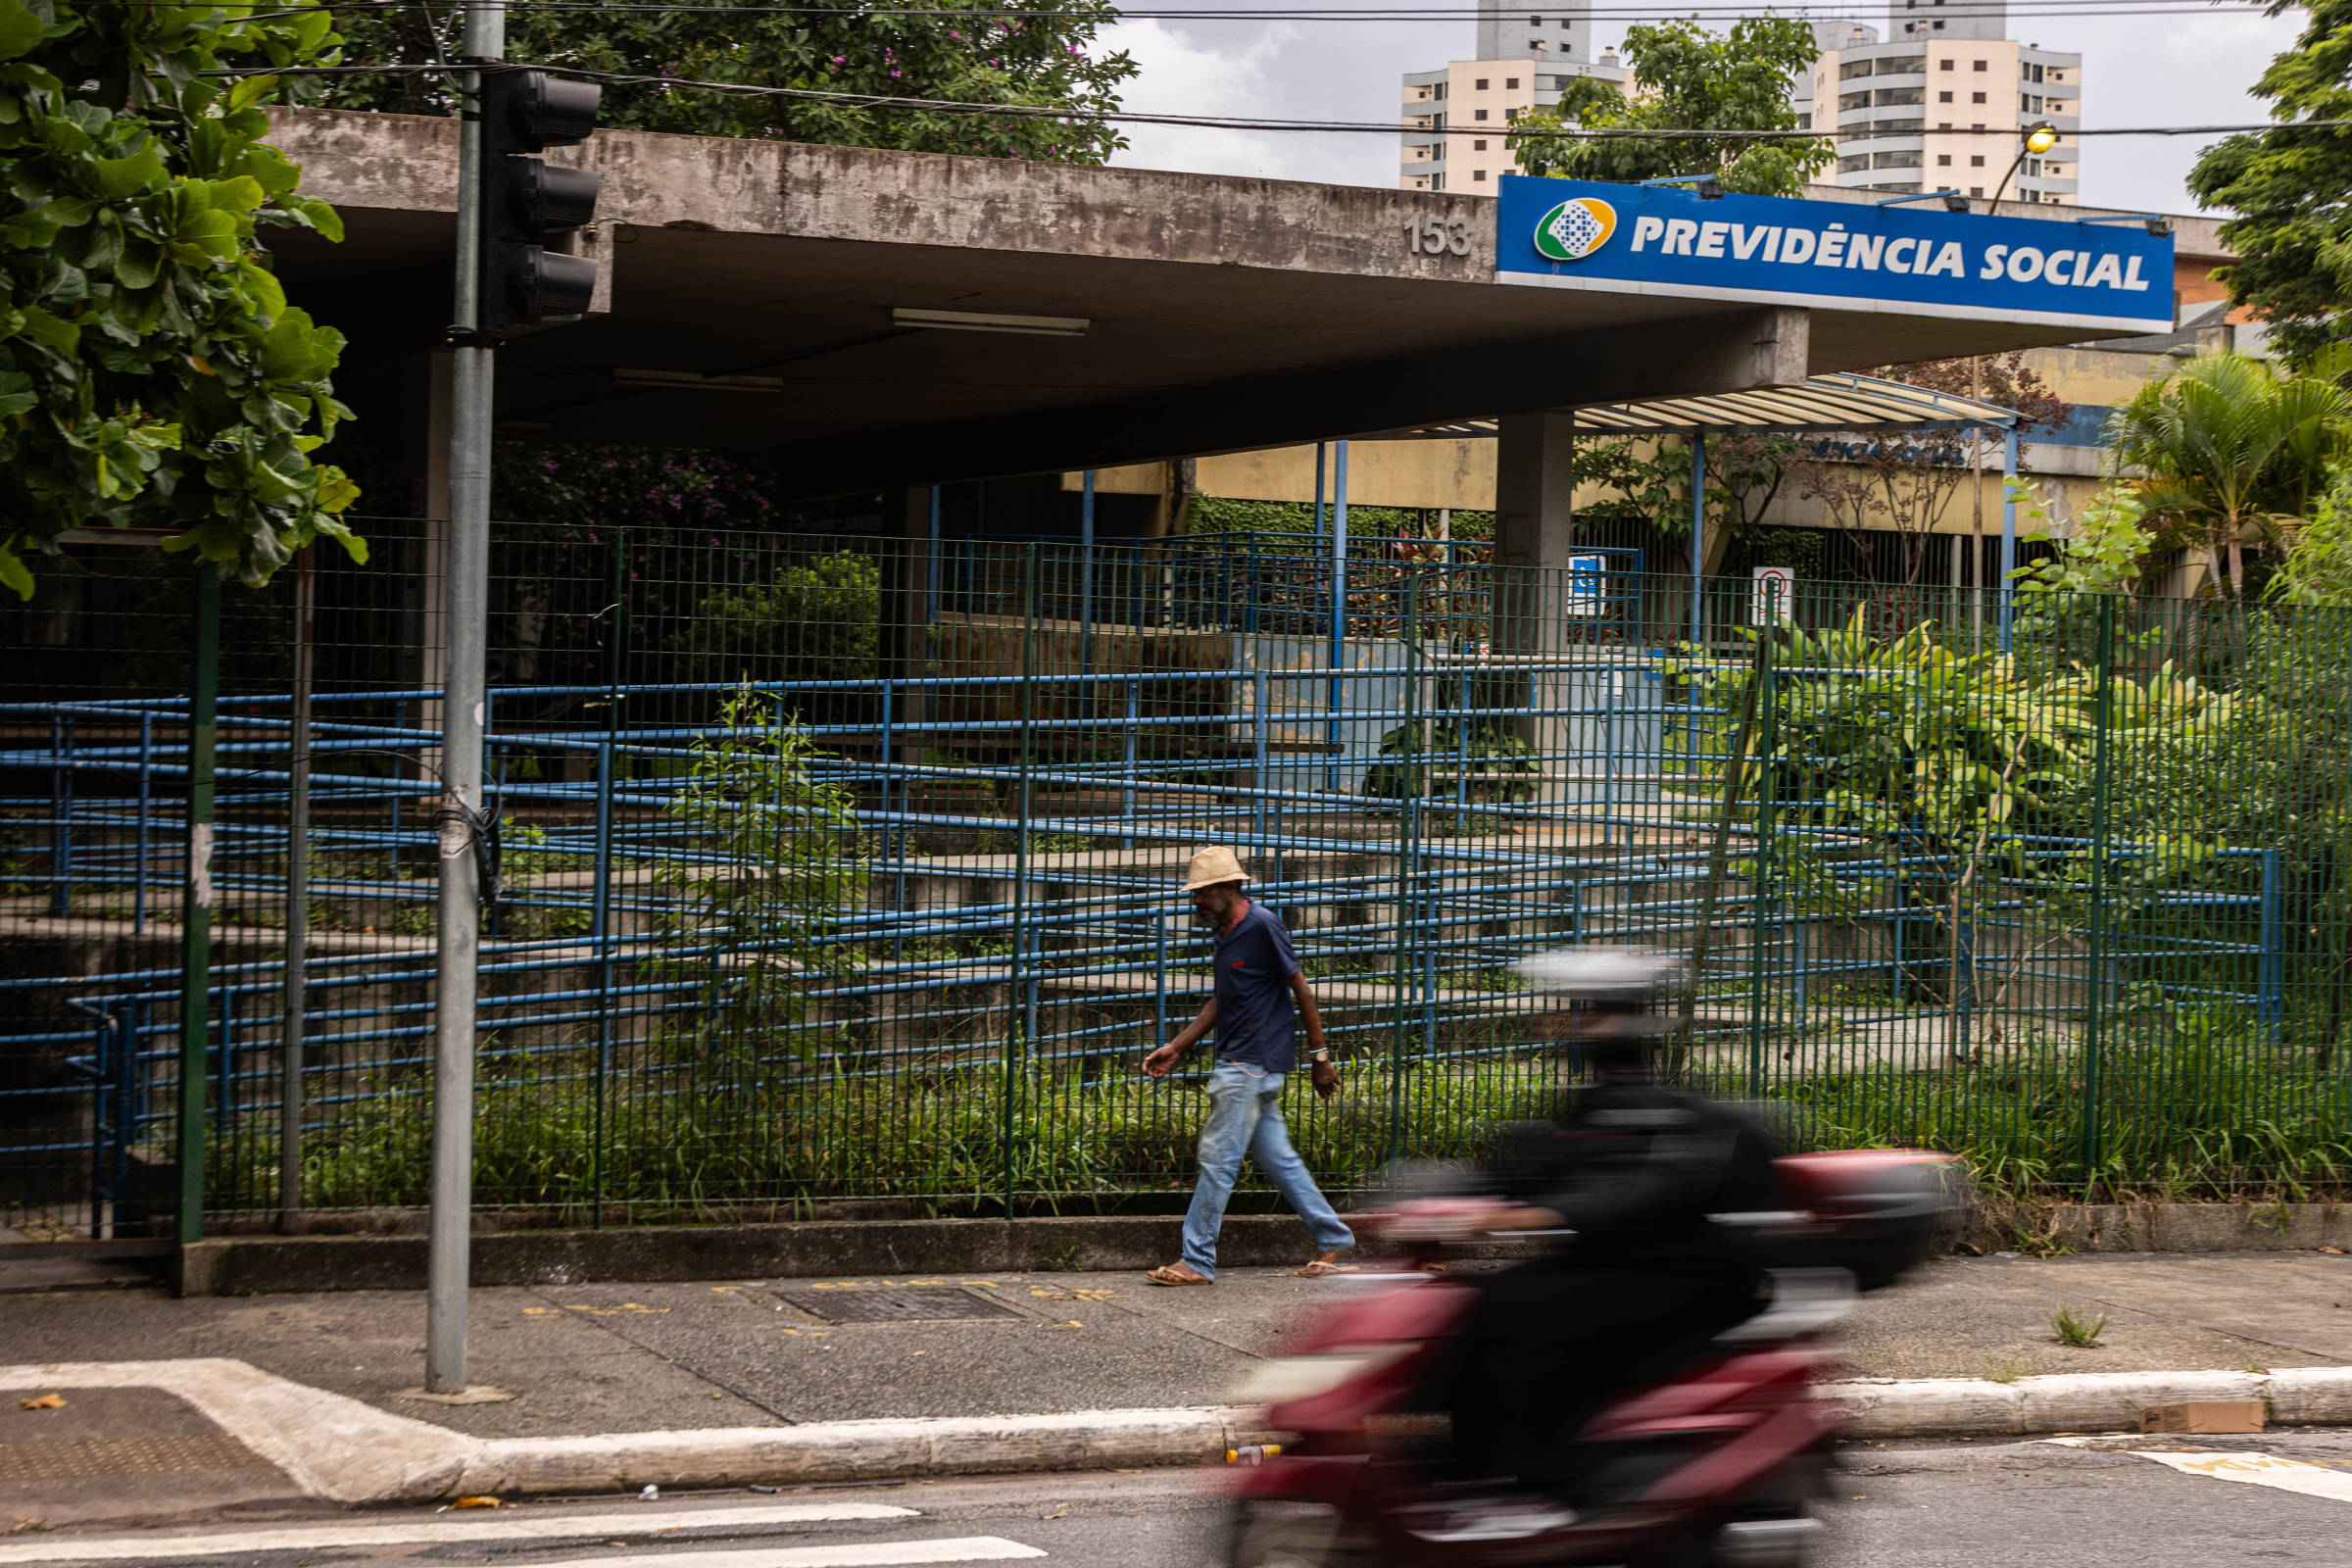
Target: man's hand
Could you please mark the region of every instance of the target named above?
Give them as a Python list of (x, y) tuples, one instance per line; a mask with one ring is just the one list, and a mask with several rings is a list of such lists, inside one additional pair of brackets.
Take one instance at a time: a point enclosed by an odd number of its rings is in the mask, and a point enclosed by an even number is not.
[(1147, 1075), (1155, 1078), (1164, 1077), (1180, 1063), (1183, 1054), (1173, 1042), (1151, 1052), (1144, 1060), (1143, 1069)]
[(1328, 1101), (1337, 1095), (1340, 1085), (1340, 1078), (1335, 1065), (1329, 1059), (1317, 1059), (1312, 1062), (1310, 1077), (1314, 1092), (1322, 1099)]

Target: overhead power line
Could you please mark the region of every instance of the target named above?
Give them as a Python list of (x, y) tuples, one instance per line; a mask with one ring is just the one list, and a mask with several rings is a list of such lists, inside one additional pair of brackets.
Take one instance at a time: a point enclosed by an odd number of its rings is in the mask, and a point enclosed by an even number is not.
[[(1860, 140), (1886, 133), (1806, 129), (1763, 130), (1693, 127), (1633, 127), (1529, 126), (1521, 122), (1474, 125), (1416, 126), (1398, 122), (1191, 115), (899, 97), (586, 70), (553, 64), (508, 61), (495, 66), (402, 64), (222, 70), (205, 74), (224, 77), (265, 75), (456, 74), (468, 70), (533, 70), (609, 84), (759, 96), (872, 111), (1097, 122), (1285, 132), (1503, 136), (1530, 139), (1605, 140)], [(2064, 137), (2208, 136), (2288, 129), (2352, 129), (2352, 119), (2229, 124), (2069, 128)], [(1938, 129), (1936, 134), (2017, 137), (2025, 125)]]
[[(1071, 11), (1013, 7), (889, 7), (701, 3), (681, 0), (508, 0), (509, 11), (804, 17), (834, 20), (1070, 21)], [(1245, 23), (1437, 23), (1486, 19), (1487, 13), (1465, 6), (1260, 6), (1231, 9), (1182, 5), (1118, 9), (1105, 23), (1144, 20)], [(2272, 8), (2261, 0), (1965, 0), (1938, 10), (1939, 19), (2010, 18), (2023, 20), (2229, 14), (2263, 15)], [(1577, 20), (1620, 24), (1688, 20), (1729, 22), (1758, 15), (1752, 5), (1702, 2), (1676, 7), (1649, 5), (1598, 6), (1575, 13)], [(340, 13), (442, 10), (462, 14), (463, 0), (341, 0), (331, 8)], [(1777, 8), (1769, 14), (1790, 20), (1847, 21), (1852, 7), (1825, 3)], [(299, 15), (315, 6), (253, 14), (253, 19)], [(60, 0), (66, 5), (102, 3), (119, 7), (126, 0)], [(128, 0), (148, 6), (178, 5), (184, 0)], [(1541, 0), (1525, 0), (1531, 16), (1544, 15)]]

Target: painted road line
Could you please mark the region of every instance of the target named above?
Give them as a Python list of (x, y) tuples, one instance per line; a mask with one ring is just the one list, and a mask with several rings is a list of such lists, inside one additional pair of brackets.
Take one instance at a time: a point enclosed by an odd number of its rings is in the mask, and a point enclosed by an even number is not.
[(876, 1503), (842, 1502), (667, 1510), (618, 1509), (599, 1513), (467, 1512), (393, 1524), (349, 1524), (195, 1533), (147, 1533), (134, 1537), (80, 1538), (53, 1535), (35, 1540), (0, 1541), (0, 1565), (166, 1560), (253, 1553), (475, 1543), (508, 1544), (618, 1537), (633, 1538), (673, 1531), (757, 1528), (794, 1524), (908, 1519), (917, 1516), (915, 1509)]
[(2267, 1487), (2333, 1500), (2352, 1502), (2352, 1473), (2259, 1452), (2172, 1452), (2134, 1449), (2125, 1450), (2189, 1474)]
[(657, 1554), (602, 1557), (537, 1564), (534, 1568), (892, 1568), (896, 1565), (940, 1564), (1044, 1558), (1046, 1551), (1002, 1538), (979, 1537), (925, 1541), (727, 1550), (712, 1552), (668, 1551)]

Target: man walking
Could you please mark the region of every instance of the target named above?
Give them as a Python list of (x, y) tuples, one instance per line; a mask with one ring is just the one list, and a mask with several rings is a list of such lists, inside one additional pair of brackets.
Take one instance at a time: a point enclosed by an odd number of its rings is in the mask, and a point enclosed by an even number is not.
[(1209, 1110), (1198, 1147), (1199, 1175), (1184, 1229), (1182, 1260), (1151, 1271), (1148, 1280), (1163, 1286), (1208, 1285), (1214, 1281), (1216, 1240), (1245, 1151), (1306, 1223), (1319, 1255), (1298, 1272), (1311, 1278), (1341, 1272), (1336, 1258), (1355, 1241), (1326, 1200), (1289, 1141), (1278, 1102), (1285, 1079), (1295, 1066), (1295, 1032), (1303, 1021), (1315, 1092), (1328, 1101), (1339, 1089), (1317, 1007), (1285, 927), (1271, 910), (1242, 894), (1247, 875), (1230, 848), (1208, 848), (1192, 856), (1184, 887), (1200, 919), (1215, 934), (1214, 988), (1210, 1002), (1173, 1039), (1145, 1057), (1144, 1070), (1153, 1078), (1165, 1076), (1214, 1028), (1216, 1062), (1208, 1078)]

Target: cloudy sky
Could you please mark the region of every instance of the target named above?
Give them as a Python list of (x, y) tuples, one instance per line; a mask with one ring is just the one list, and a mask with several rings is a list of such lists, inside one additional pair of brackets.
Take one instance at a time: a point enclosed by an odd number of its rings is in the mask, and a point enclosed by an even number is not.
[[(1128, 108), (1154, 112), (1389, 122), (1398, 114), (1398, 75), (1471, 56), (1476, 29), (1465, 1), (1462, 21), (1348, 23), (1129, 19), (1106, 30), (1106, 42), (1131, 53), (1144, 69), (1125, 94)], [(2299, 12), (2275, 20), (2242, 10), (2180, 17), (2067, 17), (2013, 21), (2011, 35), (2048, 48), (2084, 54), (2084, 125), (2252, 122), (2267, 117), (2247, 91), (2270, 59), (2300, 30)], [(1145, 126), (1128, 128), (1132, 147), (1113, 161), (1130, 166), (1388, 186), (1396, 182), (1396, 140), (1382, 134), (1316, 134)], [(2183, 180), (2201, 143), (2184, 138), (2116, 138), (2091, 141), (2083, 157), (2082, 200), (2088, 205), (2192, 213)], [(1265, 0), (1187, 0), (1184, 10), (1268, 9)], [(1606, 22), (1594, 33), (1604, 47), (1618, 40)]]

